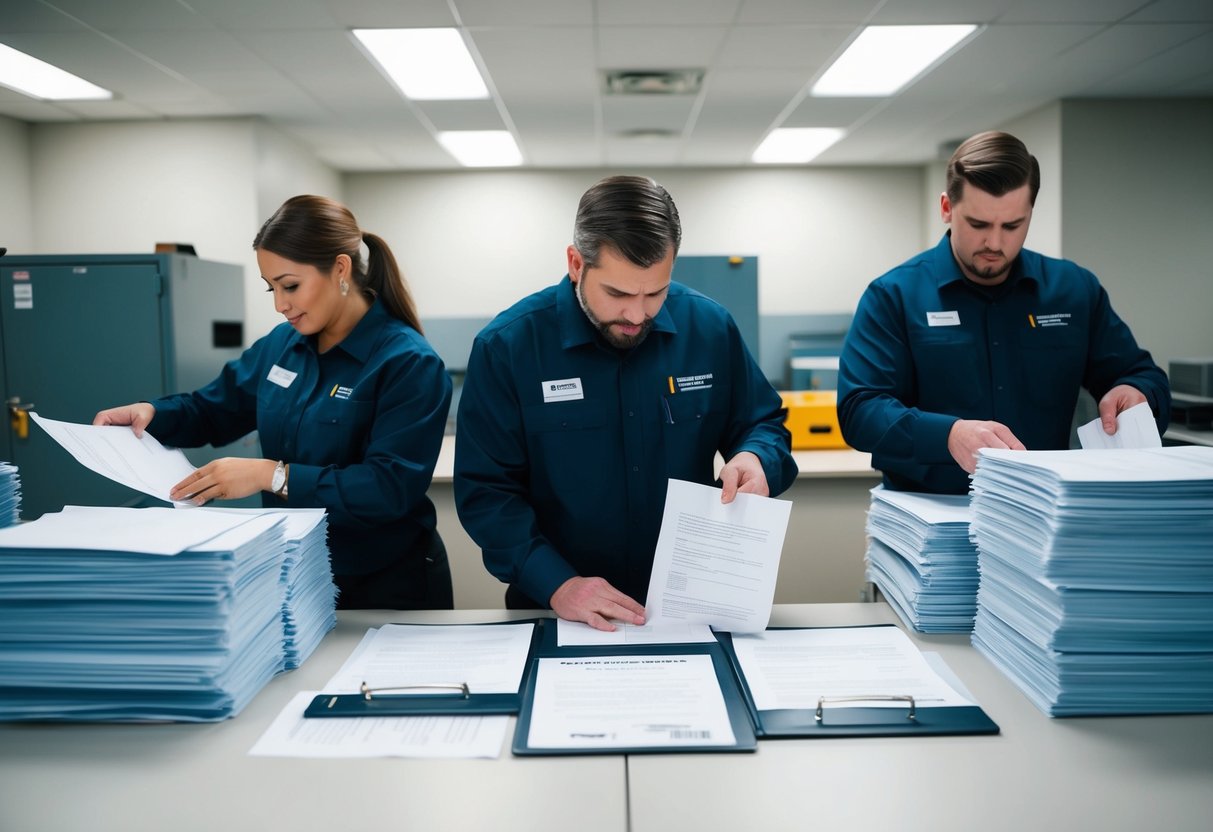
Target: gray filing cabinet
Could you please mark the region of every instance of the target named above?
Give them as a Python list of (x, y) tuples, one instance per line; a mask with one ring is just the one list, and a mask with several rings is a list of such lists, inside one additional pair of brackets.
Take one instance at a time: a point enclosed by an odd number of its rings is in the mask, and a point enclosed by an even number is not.
[[(138, 254), (130, 255), (0, 256), (0, 384), (7, 410), (29, 406), (44, 417), (88, 424), (99, 409), (194, 389), (214, 379), (225, 362), (241, 354), (244, 343), (243, 268), (238, 265), (202, 260), (186, 254)], [(79, 465), (33, 423), (22, 438), (9, 419), (0, 442), (0, 457), (19, 466), (22, 490), (22, 519), (30, 520), (66, 505), (148, 505), (161, 503), (108, 480)], [(218, 456), (259, 456), (255, 433), (223, 449), (201, 449), (186, 452), (195, 466)]]

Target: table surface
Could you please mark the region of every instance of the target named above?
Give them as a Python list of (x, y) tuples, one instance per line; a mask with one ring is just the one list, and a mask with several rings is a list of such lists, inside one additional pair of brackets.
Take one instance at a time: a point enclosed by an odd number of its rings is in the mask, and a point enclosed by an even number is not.
[[(939, 652), (1002, 730), (999, 736), (762, 740), (756, 754), (695, 754), (514, 758), (505, 747), (497, 760), (316, 760), (249, 757), (247, 752), (297, 690), (317, 689), (338, 669), (368, 627), (392, 621), (444, 623), (505, 620), (535, 614), (488, 609), (424, 613), (342, 612), (338, 626), (301, 669), (276, 677), (237, 718), (213, 725), (0, 724), (0, 830), (292, 830), (481, 829), (558, 830), (796, 829), (1007, 830), (1096, 829), (1207, 830), (1213, 814), (1213, 715), (1052, 720), (1040, 712), (969, 645), (967, 636), (913, 636), (921, 650)], [(777, 605), (771, 626), (820, 626), (896, 622), (885, 604)]]

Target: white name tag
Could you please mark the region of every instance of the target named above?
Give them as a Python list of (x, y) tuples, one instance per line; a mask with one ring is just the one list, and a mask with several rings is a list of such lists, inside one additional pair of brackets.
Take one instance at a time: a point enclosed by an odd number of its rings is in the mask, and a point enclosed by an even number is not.
[(960, 326), (960, 321), (958, 311), (942, 311), (938, 312), (927, 312), (927, 324), (932, 327), (941, 326)]
[(267, 380), (283, 388), (289, 388), (297, 376), (297, 372), (287, 370), (275, 364), (272, 367), (267, 376)]
[(544, 401), (546, 403), (562, 401), (579, 400), (584, 399), (584, 393), (580, 377), (546, 381), (541, 382)]

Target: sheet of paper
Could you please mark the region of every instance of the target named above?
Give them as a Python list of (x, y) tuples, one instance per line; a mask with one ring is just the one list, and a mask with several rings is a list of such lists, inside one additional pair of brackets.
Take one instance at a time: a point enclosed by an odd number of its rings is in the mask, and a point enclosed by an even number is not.
[(739, 493), (730, 505), (720, 504), (721, 490), (671, 478), (669, 484), (647, 597), (646, 620), (697, 623), (732, 632), (761, 632), (769, 621), (780, 557), (792, 502)]
[(238, 515), (197, 511), (178, 511), (167, 507), (133, 508), (81, 506), (66, 506), (62, 511), (44, 514), (40, 519), (0, 530), (0, 546), (12, 549), (42, 549), (68, 551), (102, 551), (135, 552), (162, 555), (175, 555), (189, 548), (201, 545), (231, 530), (257, 520), (257, 515)]
[(1161, 439), (1149, 403), (1142, 402), (1117, 415), (1117, 432), (1110, 436), (1104, 432), (1101, 421), (1097, 418), (1077, 428), (1077, 432), (1082, 449), (1127, 449), (1161, 447)]
[(716, 641), (710, 628), (706, 625), (664, 620), (638, 625), (615, 621), (616, 631), (610, 632), (597, 630), (584, 623), (558, 619), (557, 638), (559, 646), (620, 646), (650, 644), (711, 643)]
[(528, 740), (531, 748), (554, 749), (590, 749), (730, 745), (736, 742), (710, 655), (639, 656), (616, 656), (539, 659)]
[(80, 463), (91, 470), (125, 486), (168, 502), (171, 488), (195, 470), (180, 450), (164, 448), (148, 431), (138, 438), (128, 426), (97, 426), (77, 424), (47, 419), (31, 411), (30, 418)]
[(311, 758), (363, 758), (386, 757), (439, 758), (498, 758), (503, 745), (509, 721), (508, 716), (454, 717), (376, 717), (304, 719), (303, 713), (318, 691), (303, 691), (296, 694), (248, 753), (252, 756)]
[[(845, 628), (771, 630), (760, 634), (733, 636), (734, 649), (758, 710), (793, 709), (816, 709), (819, 697), (886, 695), (913, 695), (917, 707), (973, 705), (938, 675), (906, 634), (897, 627), (854, 627)], [(907, 707), (902, 702), (874, 702), (851, 703), (851, 707)]]
[[(402, 687), (413, 685), (466, 683), (472, 693), (518, 693), (534, 629), (533, 623), (492, 625), (417, 625), (389, 624), (367, 634), (343, 666), (324, 688), (325, 693), (357, 693), (363, 681), (373, 688)], [(393, 695), (434, 694), (434, 689), (390, 691)]]

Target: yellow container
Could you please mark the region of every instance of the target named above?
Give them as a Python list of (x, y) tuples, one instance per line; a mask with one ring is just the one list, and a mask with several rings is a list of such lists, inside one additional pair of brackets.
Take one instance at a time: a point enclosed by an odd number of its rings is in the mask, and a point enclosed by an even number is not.
[(780, 393), (787, 411), (785, 425), (791, 434), (793, 449), (840, 449), (848, 447), (842, 437), (837, 414), (837, 392), (833, 390), (821, 391), (784, 391)]

